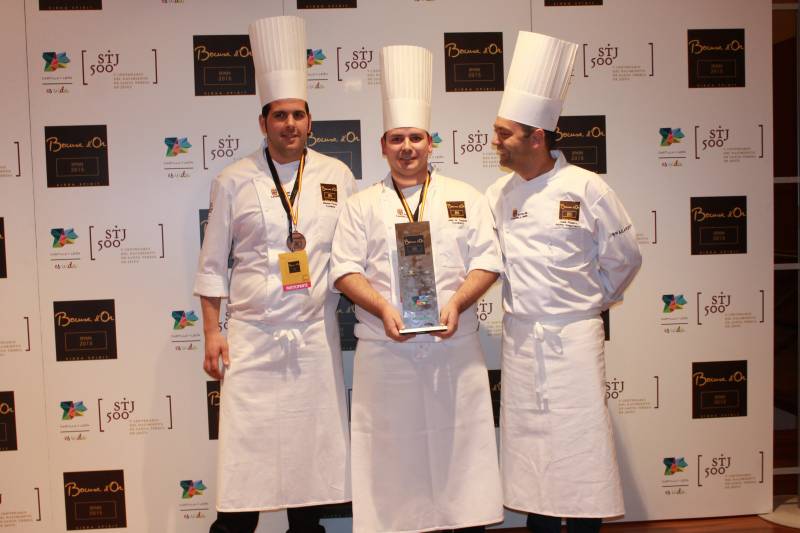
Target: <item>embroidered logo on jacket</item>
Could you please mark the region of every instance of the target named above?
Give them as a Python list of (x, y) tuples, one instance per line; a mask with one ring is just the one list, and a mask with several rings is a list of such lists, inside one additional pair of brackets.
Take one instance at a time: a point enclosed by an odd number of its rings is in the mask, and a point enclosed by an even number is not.
[(446, 203), (448, 214), (448, 218), (453, 219), (467, 219), (465, 201), (447, 201)]
[(512, 214), (511, 219), (514, 220), (522, 218), (527, 218), (528, 215), (526, 211), (520, 211), (516, 208), (513, 208), (512, 211), (511, 216)]
[(580, 201), (560, 201), (559, 206), (559, 220), (579, 221), (580, 215)]
[(337, 184), (329, 184), (321, 183), (320, 185), (322, 201), (326, 204), (337, 204), (338, 200)]

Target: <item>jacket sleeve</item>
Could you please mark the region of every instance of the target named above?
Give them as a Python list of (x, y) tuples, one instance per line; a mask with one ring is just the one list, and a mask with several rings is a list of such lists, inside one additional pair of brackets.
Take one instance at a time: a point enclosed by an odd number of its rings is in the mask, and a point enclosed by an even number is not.
[(232, 234), (232, 196), (226, 189), (219, 176), (212, 183), (211, 187), (209, 215), (202, 247), (193, 291), (196, 296), (221, 297), (226, 299), (229, 295), (228, 258), (231, 250)]
[(603, 308), (607, 308), (613, 303), (622, 300), (624, 292), (635, 276), (641, 265), (642, 259), (636, 237), (636, 233), (631, 221), (621, 202), (612, 190), (608, 189), (595, 203), (592, 210), (597, 220), (597, 231), (599, 274), (604, 289)]
[(330, 289), (335, 292), (339, 292), (334, 285), (339, 278), (347, 274), (354, 273), (365, 274), (365, 263), (367, 256), (367, 244), (366, 233), (359, 207), (359, 193), (348, 200), (338, 219), (333, 238), (328, 281)]
[(498, 273), (502, 272), (502, 261), (496, 232), (494, 228), (494, 220), (486, 197), (478, 193), (471, 207), (474, 212), (470, 214), (471, 224), (469, 235), (469, 258), (466, 272), (478, 269)]

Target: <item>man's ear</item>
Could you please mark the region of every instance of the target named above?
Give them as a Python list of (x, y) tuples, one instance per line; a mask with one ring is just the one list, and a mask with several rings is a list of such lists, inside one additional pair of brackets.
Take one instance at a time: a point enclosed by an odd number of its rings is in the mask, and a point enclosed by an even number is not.
[(267, 133), (266, 126), (266, 120), (263, 114), (259, 114), (258, 121), (260, 130), (265, 137)]

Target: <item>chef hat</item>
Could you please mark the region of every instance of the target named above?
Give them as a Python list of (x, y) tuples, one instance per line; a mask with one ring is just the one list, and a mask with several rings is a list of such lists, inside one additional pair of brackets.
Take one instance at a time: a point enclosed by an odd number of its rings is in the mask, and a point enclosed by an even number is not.
[(295, 16), (277, 16), (256, 20), (249, 27), (250, 40), (256, 75), (256, 83), (260, 100), (262, 106), (279, 99), (294, 98), (307, 101), (307, 57), (305, 20)]
[(402, 127), (412, 127), (430, 131), (430, 118), (432, 71), (432, 54), (429, 50), (417, 46), (403, 45), (382, 47), (381, 54), (381, 77), (384, 131)]
[(552, 131), (555, 130), (565, 96), (567, 92), (578, 45), (542, 34), (520, 31), (518, 37), (505, 88), (497, 116), (524, 124)]

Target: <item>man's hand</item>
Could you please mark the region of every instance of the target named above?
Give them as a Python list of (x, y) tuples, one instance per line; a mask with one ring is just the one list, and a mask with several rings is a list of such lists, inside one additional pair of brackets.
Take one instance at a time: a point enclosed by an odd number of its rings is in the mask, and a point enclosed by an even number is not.
[(211, 377), (215, 379), (222, 379), (224, 374), (224, 368), (220, 368), (220, 358), (222, 359), (222, 363), (226, 368), (229, 364), (228, 347), (227, 339), (219, 332), (211, 332), (205, 334), (205, 356), (203, 364), (204, 371)]
[(416, 335), (411, 334), (405, 335), (399, 333), (399, 330), (404, 328), (401, 316), (397, 310), (387, 302), (381, 309), (380, 318), (382, 319), (386, 335), (393, 340), (399, 342), (404, 342)]
[(458, 306), (452, 297), (451, 300), (444, 306), (440, 312), (440, 324), (447, 326), (447, 330), (439, 332), (430, 332), (431, 335), (443, 339), (447, 339), (454, 335), (458, 328), (459, 318), (460, 314)]

